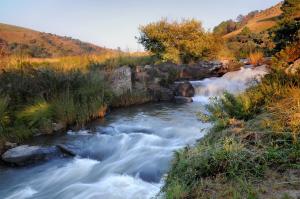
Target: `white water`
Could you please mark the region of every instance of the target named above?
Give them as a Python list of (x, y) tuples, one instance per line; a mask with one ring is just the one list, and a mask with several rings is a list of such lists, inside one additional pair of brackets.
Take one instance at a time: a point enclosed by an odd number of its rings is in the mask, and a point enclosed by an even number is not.
[(154, 197), (159, 191), (163, 184), (163, 176), (169, 168), (174, 151), (193, 144), (204, 135), (209, 126), (198, 121), (195, 115), (201, 110), (208, 97), (218, 95), (226, 89), (233, 92), (237, 92), (243, 90), (253, 78), (266, 73), (264, 68), (246, 69), (228, 74), (220, 78), (213, 78), (192, 82), (196, 89), (198, 96), (194, 97), (195, 103), (182, 105), (168, 104), (155, 104), (118, 110), (110, 115), (103, 121), (96, 124), (94, 128), (77, 132), (71, 131), (64, 135), (50, 140), (40, 140), (35, 143), (41, 145), (62, 143), (68, 145), (80, 155), (74, 159), (58, 158), (40, 165), (18, 169), (0, 169), (0, 198), (15, 199), (35, 198), (42, 199), (53, 198), (62, 199), (146, 199)]
[(203, 102), (207, 102), (209, 98), (209, 97), (218, 96), (227, 91), (231, 93), (236, 93), (240, 92), (244, 90), (252, 84), (250, 83), (256, 82), (254, 81), (259, 81), (261, 77), (267, 74), (267, 70), (265, 66), (261, 66), (253, 69), (251, 68), (242, 68), (241, 70), (233, 72), (230, 72), (219, 78), (208, 78), (201, 81), (193, 81), (191, 82), (193, 85), (196, 91), (196, 95), (193, 99), (194, 101)]

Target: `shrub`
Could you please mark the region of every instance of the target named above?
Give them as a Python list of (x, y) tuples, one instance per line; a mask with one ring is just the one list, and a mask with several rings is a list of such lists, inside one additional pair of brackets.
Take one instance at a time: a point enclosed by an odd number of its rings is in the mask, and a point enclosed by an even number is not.
[(252, 65), (257, 66), (261, 64), (262, 64), (263, 58), (264, 58), (264, 54), (261, 52), (252, 52), (254, 53), (250, 53), (249, 58), (249, 60)]

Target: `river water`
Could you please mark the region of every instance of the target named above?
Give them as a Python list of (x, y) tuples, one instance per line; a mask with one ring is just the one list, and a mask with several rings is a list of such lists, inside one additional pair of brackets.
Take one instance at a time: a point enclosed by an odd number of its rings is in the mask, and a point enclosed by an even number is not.
[(50, 137), (44, 137), (33, 141), (37, 145), (44, 145), (65, 144), (79, 155), (74, 158), (68, 158), (58, 157), (37, 165), (14, 169), (10, 168), (0, 168), (0, 198), (15, 199), (35, 198), (42, 199), (116, 199), (144, 199), (151, 198), (157, 195), (163, 185), (163, 177), (169, 169), (174, 152), (187, 146), (195, 144), (197, 140), (204, 136), (210, 126), (197, 120), (196, 113), (202, 110), (210, 97), (219, 95), (226, 90), (236, 93), (245, 89), (255, 77), (266, 74), (266, 70), (262, 66), (255, 69), (249, 68), (234, 72), (228, 73), (219, 78), (210, 78), (192, 83), (196, 90), (196, 95), (193, 103), (180, 105), (169, 103), (161, 103), (138, 106), (116, 110), (110, 114), (103, 120), (95, 121), (86, 129), (76, 132), (70, 131), (64, 134)]

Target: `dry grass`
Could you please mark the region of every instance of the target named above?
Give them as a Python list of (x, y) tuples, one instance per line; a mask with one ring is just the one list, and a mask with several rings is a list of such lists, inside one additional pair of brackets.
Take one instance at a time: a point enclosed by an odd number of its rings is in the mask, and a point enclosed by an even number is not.
[[(113, 60), (117, 63), (120, 60), (127, 59), (127, 60), (145, 57), (149, 57), (149, 53), (145, 52), (139, 52), (127, 53), (112, 51), (106, 52), (99, 55), (91, 55), (73, 56), (69, 56), (53, 58), (33, 58), (26, 56), (14, 56), (16, 55), (8, 56), (4, 56), (0, 57), (0, 70), (10, 68), (16, 68), (20, 67), (23, 63), (28, 63), (31, 65), (36, 65), (37, 67), (44, 66), (55, 68), (61, 71), (65, 71), (76, 70), (85, 71), (89, 70), (92, 65), (105, 66), (109, 61)], [(119, 64), (115, 63), (113, 64)]]
[(264, 55), (262, 52), (253, 52), (255, 53), (250, 53), (249, 58), (250, 63), (255, 66), (256, 66), (260, 65), (263, 61)]
[(300, 89), (296, 88), (293, 88), (288, 91), (288, 96), (287, 96), (283, 99), (269, 105), (268, 108), (272, 115), (272, 119), (269, 122), (270, 125), (275, 132), (291, 132), (292, 134), (293, 140), (294, 142), (298, 142), (298, 135), (300, 131)]
[(9, 44), (16, 43), (25, 44), (31, 46), (42, 46), (51, 54), (55, 57), (65, 55), (80, 55), (90, 53), (97, 53), (95, 54), (103, 53), (107, 51), (111, 51), (111, 50), (91, 44), (83, 42), (81, 42), (78, 40), (67, 37), (60, 36), (53, 34), (48, 33), (40, 32), (26, 28), (5, 24), (0, 23), (0, 38), (4, 40)]

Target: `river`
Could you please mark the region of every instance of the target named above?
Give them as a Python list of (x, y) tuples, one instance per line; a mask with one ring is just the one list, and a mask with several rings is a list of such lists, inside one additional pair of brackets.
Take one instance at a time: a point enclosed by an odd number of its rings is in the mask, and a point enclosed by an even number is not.
[(32, 142), (37, 145), (45, 145), (66, 144), (80, 155), (74, 158), (58, 157), (37, 165), (18, 168), (0, 168), (0, 198), (11, 199), (23, 199), (27, 198), (42, 199), (117, 199), (144, 199), (151, 198), (157, 195), (163, 185), (163, 177), (169, 169), (174, 152), (189, 145), (193, 145), (207, 133), (211, 125), (202, 123), (196, 118), (196, 113), (202, 110), (210, 97), (219, 95), (226, 90), (236, 93), (242, 91), (249, 86), (254, 77), (266, 74), (266, 70), (263, 66), (255, 69), (246, 68), (239, 71), (228, 73), (219, 78), (210, 78), (192, 83), (196, 90), (196, 95), (193, 103), (187, 104), (159, 103), (137, 106), (115, 110), (104, 119), (91, 123), (88, 128), (77, 132), (70, 131), (64, 134), (36, 139)]

